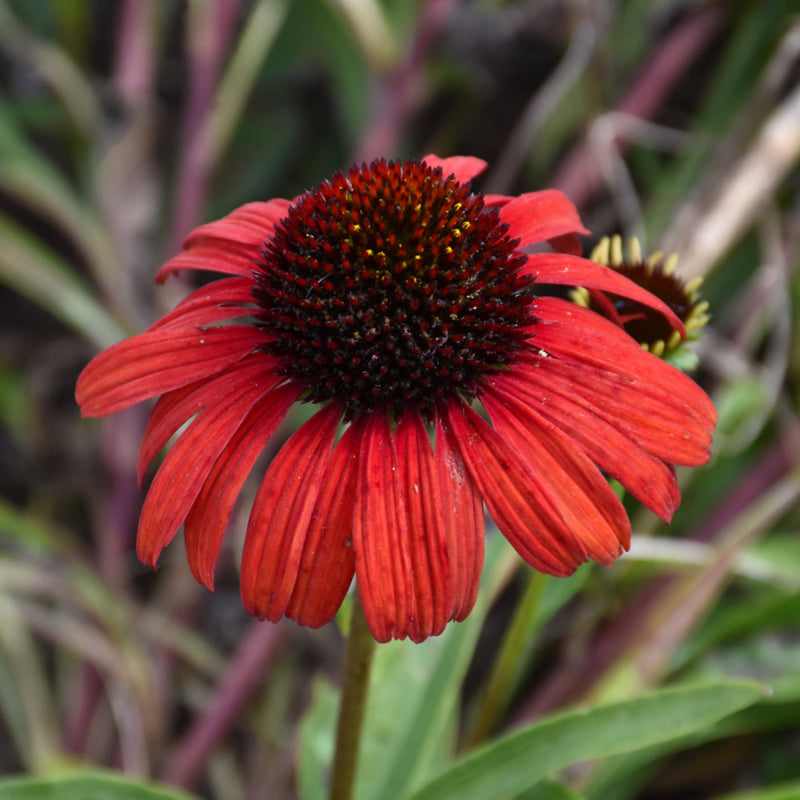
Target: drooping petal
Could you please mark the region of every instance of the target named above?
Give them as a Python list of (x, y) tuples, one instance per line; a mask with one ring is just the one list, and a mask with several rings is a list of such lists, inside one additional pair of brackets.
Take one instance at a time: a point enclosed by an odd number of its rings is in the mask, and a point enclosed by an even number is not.
[(501, 531), (525, 561), (539, 571), (558, 576), (568, 576), (588, 558), (586, 549), (559, 516), (557, 506), (530, 467), (508, 443), (475, 412), (463, 404), (460, 408), (445, 406), (441, 428), (451, 441), (451, 447), (457, 447), (474, 481), (479, 488), (485, 504)]
[(667, 304), (619, 273), (609, 268), (586, 259), (562, 253), (542, 253), (529, 256), (527, 262), (521, 270), (523, 274), (535, 275), (537, 283), (570, 286), (582, 286), (586, 288), (608, 292), (632, 299), (663, 314), (674, 328), (685, 335), (684, 325)]
[(199, 327), (213, 324), (217, 322), (250, 313), (247, 306), (254, 302), (250, 291), (254, 283), (252, 278), (239, 278), (235, 277), (215, 281), (192, 292), (171, 311), (151, 326), (149, 330), (153, 330), (169, 328), (173, 329)]
[(706, 426), (698, 422), (689, 414), (680, 414), (681, 410), (651, 390), (649, 397), (641, 393), (624, 378), (610, 372), (563, 362), (555, 358), (546, 366), (550, 397), (560, 396), (590, 410), (633, 438), (651, 455), (668, 463), (695, 466), (708, 462), (711, 436)]
[[(418, 642), (442, 632), (447, 622), (452, 618), (455, 602), (451, 557), (457, 555), (457, 550), (451, 553), (447, 527), (445, 522), (446, 502), (440, 493), (440, 484), (429, 436), (422, 419), (416, 411), (408, 411), (400, 416), (395, 434), (397, 458), (396, 470), (405, 500), (409, 540), (409, 553), (412, 564), (412, 571), (409, 577), (409, 589), (413, 595), (414, 616), (412, 629), (407, 633), (411, 639)], [(462, 587), (460, 594), (466, 593)]]
[[(635, 437), (649, 452), (667, 462), (691, 466), (707, 463), (712, 431), (716, 421), (716, 410), (707, 395), (687, 376), (668, 364), (639, 348), (633, 340), (611, 323), (584, 309), (554, 298), (542, 298), (537, 303), (534, 345), (557, 358), (545, 362), (555, 381), (559, 378), (572, 392), (581, 387), (580, 395), (599, 409), (606, 418), (618, 419), (623, 429), (639, 431)], [(643, 434), (649, 430), (653, 441), (645, 441)]]
[[(321, 410), (296, 431), (275, 457), (265, 475), (255, 499), (248, 524), (242, 558), (241, 589), (243, 602), (248, 611), (260, 618), (276, 622), (286, 613), (299, 575), (301, 562), (318, 497), (327, 474), (337, 427), (343, 411), (338, 404), (332, 403)], [(319, 586), (318, 591), (325, 591), (325, 587)]]
[(630, 543), (630, 523), (622, 504), (595, 466), (571, 441), (568, 437), (550, 425), (529, 406), (507, 396), (502, 399), (489, 390), (482, 397), (482, 401), (497, 432), (508, 442), (537, 477), (558, 515), (584, 546), (589, 557), (599, 563), (610, 564)]
[(520, 363), (513, 369), (491, 378), (488, 382), (501, 394), (513, 397), (535, 408), (538, 413), (571, 439), (598, 467), (617, 480), (638, 500), (668, 523), (680, 501), (680, 493), (673, 469), (662, 461), (650, 455), (630, 433), (614, 425), (585, 404), (577, 403), (570, 393), (554, 391), (548, 378), (547, 362), (538, 367)]
[(453, 591), (453, 605), (452, 618), (458, 621), (465, 619), (475, 604), (484, 556), (484, 513), (482, 500), (458, 450), (452, 448), (442, 428), (441, 421), (437, 414), (435, 442), (435, 468), (438, 480), (451, 567)]
[(213, 466), (254, 405), (266, 392), (273, 379), (272, 375), (261, 375), (255, 368), (231, 372), (217, 397), (201, 411), (172, 447), (158, 471), (148, 492), (140, 518), (137, 540), (137, 555), (143, 563), (154, 566), (162, 549), (169, 543), (183, 522)]
[(297, 579), (286, 612), (287, 616), (308, 627), (317, 628), (331, 620), (339, 608), (352, 581), (355, 567), (352, 539), (354, 498), (357, 480), (360, 438), (351, 426), (343, 435), (335, 447), (322, 482), (308, 529), (305, 546), (301, 554)]
[(394, 435), (387, 413), (381, 412), (363, 422), (364, 438), (355, 509), (353, 537), (358, 585), (368, 623), (378, 641), (407, 637), (417, 642), (442, 632), (450, 619), (463, 619), (474, 603), (483, 555), (483, 513), (481, 501), (458, 453), (453, 453), (444, 441), (439, 441), (434, 455), (427, 429), (417, 411), (407, 410), (400, 415)]
[(199, 227), (190, 233), (183, 244), (183, 252), (170, 259), (157, 273), (156, 281), (161, 284), (170, 276), (184, 269), (215, 271), (233, 275), (250, 276), (260, 257), (265, 241), (271, 236), (278, 221), (286, 215), (290, 202), (282, 199), (277, 199), (269, 201), (249, 203), (238, 208), (222, 219)]
[(264, 354), (253, 354), (243, 359), (216, 376), (197, 381), (162, 395), (155, 404), (151, 412), (139, 452), (137, 467), (137, 475), (140, 486), (151, 461), (183, 424), (202, 409), (215, 403), (223, 402), (227, 399), (231, 377), (241, 371), (262, 379), (264, 391), (269, 392), (284, 379), (275, 372), (275, 360)]
[(236, 362), (269, 339), (252, 325), (230, 325), (221, 327), (176, 332), (168, 328), (148, 331), (120, 342), (102, 352), (91, 361), (79, 376), (76, 388), (76, 398), (84, 417), (104, 416), (139, 402), (217, 373)]
[(196, 579), (212, 590), (214, 582), (214, 569), (231, 513), (244, 483), (259, 456), (302, 390), (300, 385), (290, 383), (271, 390), (254, 405), (214, 464), (184, 522), (184, 539), (189, 565)]
[[(141, 489), (148, 468), (155, 457), (179, 428), (204, 407), (207, 401), (205, 395), (208, 381), (204, 379), (186, 385), (161, 395), (153, 406), (149, 416), (147, 426), (140, 445), (137, 463), (137, 481)], [(223, 382), (227, 380), (227, 369), (219, 377)]]
[(457, 156), (442, 158), (430, 153), (421, 160), (432, 168), (441, 167), (445, 178), (453, 175), (458, 183), (468, 183), (474, 178), (485, 170), (487, 166), (487, 162), (479, 158), (468, 156)]
[(556, 190), (545, 190), (523, 194), (511, 199), (501, 207), (500, 220), (508, 225), (508, 236), (513, 239), (520, 239), (519, 248), (524, 248), (532, 244), (575, 234), (587, 235), (589, 231), (583, 227), (576, 208), (564, 194)]
[(416, 628), (416, 609), (411, 577), (413, 566), (410, 544), (404, 482), (398, 473), (398, 456), (387, 411), (369, 413), (355, 423), (362, 437), (353, 521), (353, 541), (358, 587), (366, 619), (374, 637), (380, 642), (407, 636)]

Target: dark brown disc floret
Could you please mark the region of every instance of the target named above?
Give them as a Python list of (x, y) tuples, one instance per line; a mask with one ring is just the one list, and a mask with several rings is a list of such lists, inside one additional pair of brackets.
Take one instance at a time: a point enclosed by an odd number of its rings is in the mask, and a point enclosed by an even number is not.
[(526, 256), (519, 254), (495, 208), (485, 206), (482, 196), (421, 161), (387, 162), (381, 160), (337, 175), (298, 198), (265, 245), (255, 276), (256, 322), (274, 338), (266, 349), (283, 360), (283, 373), (306, 384), (308, 400), (320, 403), (336, 398), (345, 404), (348, 418), (382, 406), (396, 412), (411, 404), (428, 416), (436, 403), (458, 394), (474, 397), (482, 377), (509, 363), (532, 323), (532, 278), (518, 274)]

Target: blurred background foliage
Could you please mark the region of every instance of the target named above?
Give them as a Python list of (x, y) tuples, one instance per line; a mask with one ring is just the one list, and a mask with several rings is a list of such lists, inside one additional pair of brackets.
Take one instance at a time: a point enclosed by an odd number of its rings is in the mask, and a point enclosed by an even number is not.
[[(94, 353), (154, 321), (190, 288), (179, 280), (155, 291), (152, 276), (191, 228), (250, 200), (295, 196), (337, 170), (373, 157), (473, 154), (490, 162), (477, 188), (503, 194), (557, 187), (573, 198), (593, 235), (639, 235), (647, 251), (677, 252), (683, 278), (703, 277), (713, 319), (699, 347), (698, 381), (713, 395), (721, 415), (711, 465), (680, 475), (685, 500), (670, 528), (631, 505), (635, 539), (631, 553), (611, 568), (585, 568), (565, 581), (531, 574), (494, 539), (476, 613), (435, 642), (380, 648), (359, 797), (403, 797), (497, 734), (573, 706), (631, 701), (631, 726), (646, 691), (700, 679), (748, 678), (770, 688), (764, 698), (731, 701), (677, 738), (630, 741), (610, 725), (607, 748), (574, 750), (581, 765), (530, 773), (525, 798), (774, 800), (800, 797), (800, 426), (798, 422), (800, 339), (794, 319), (800, 306), (800, 11), (796, 0), (701, 2), (697, 0), (187, 0), (0, 0), (0, 773), (39, 775), (37, 785), (0, 787), (0, 797), (90, 797), (90, 776), (48, 794), (48, 777), (73, 766), (109, 767), (215, 798), (323, 797), (343, 646), (337, 625), (318, 631), (253, 623), (239, 605), (236, 566), (242, 532), (237, 521), (219, 569), (215, 595), (194, 584), (177, 543), (154, 574), (137, 564), (132, 546), (141, 499), (133, 465), (147, 410), (135, 409), (100, 423), (80, 420), (72, 395), (76, 375)], [(156, 797), (132, 784), (119, 797)]]

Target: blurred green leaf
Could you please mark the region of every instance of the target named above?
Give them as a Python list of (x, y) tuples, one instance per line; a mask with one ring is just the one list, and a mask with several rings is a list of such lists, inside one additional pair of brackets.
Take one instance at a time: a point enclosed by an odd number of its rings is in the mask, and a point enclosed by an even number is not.
[(516, 800), (581, 800), (581, 796), (571, 791), (563, 784), (552, 781), (543, 781), (527, 791), (517, 796)]
[(676, 667), (680, 668), (698, 657), (727, 642), (747, 637), (754, 634), (762, 634), (781, 629), (792, 629), (800, 616), (800, 594), (784, 595), (745, 593), (741, 599), (729, 599), (726, 603), (716, 606), (701, 629), (685, 643), (679, 652)]
[(59, 171), (33, 147), (16, 122), (8, 106), (0, 103), (0, 190), (19, 201), (30, 211), (51, 222), (68, 236), (84, 257), (93, 273), (100, 281), (113, 281), (113, 274), (108, 274), (114, 263), (110, 242), (98, 219)]
[(0, 366), (0, 420), (11, 432), (20, 433), (29, 429), (33, 415), (25, 377), (19, 370)]
[(36, 777), (17, 778), (0, 781), (0, 800), (188, 800), (191, 796), (170, 789), (159, 787), (122, 776), (98, 771), (92, 772)]
[(14, 746), (23, 763), (30, 769), (42, 769), (52, 765), (59, 756), (57, 725), (55, 719), (53, 698), (40, 656), (30, 630), (24, 619), (18, 604), (14, 599), (0, 594), (0, 694), (0, 710)]
[(0, 542), (5, 543), (9, 541), (18, 543), (35, 552), (52, 554), (61, 548), (62, 538), (43, 521), (14, 507), (10, 504), (0, 499)]
[[(25, 64), (46, 82), (63, 105), (74, 125), (87, 139), (91, 139), (97, 121), (100, 117), (100, 107), (90, 79), (78, 66), (67, 52), (58, 42), (46, 39), (17, 19), (9, 6), (4, 1), (0, 6), (0, 48), (10, 58)], [(40, 3), (39, 12), (32, 15), (31, 22), (41, 23), (43, 17)], [(31, 8), (29, 2), (17, 10), (22, 14)], [(48, 24), (54, 24), (54, 18), (47, 12)], [(45, 3), (44, 7), (49, 13), (52, 3)]]
[(670, 741), (702, 728), (744, 707), (754, 704), (764, 697), (764, 689), (756, 684), (743, 682), (721, 682), (688, 688), (668, 689), (642, 695), (633, 700), (610, 704), (585, 711), (567, 712), (498, 739), (465, 758), (412, 795), (413, 800), (499, 800), (514, 796), (545, 776), (578, 762), (636, 750), (660, 742)]
[(716, 797), (715, 800), (797, 800), (800, 796), (800, 781), (778, 785), (758, 790), (732, 794)]
[(333, 758), (335, 723), (339, 700), (338, 692), (324, 679), (316, 679), (312, 686), (312, 701), (299, 724), (297, 766), (298, 793), (301, 800), (324, 800), (327, 796), (325, 774)]
[(556, 578), (531, 570), (526, 570), (525, 577), (527, 583), (506, 632), (499, 652), (495, 658), (490, 676), (476, 712), (467, 740), (469, 745), (479, 745), (489, 734), (517, 691), (521, 677), (528, 670), (537, 639), (536, 634), (583, 586), (591, 571), (590, 565), (584, 565), (568, 578)]
[(59, 256), (38, 239), (4, 216), (0, 215), (0, 239), (3, 243), (0, 253), (0, 281), (37, 304), (54, 316), (67, 324), (83, 337), (100, 348), (105, 348), (125, 337), (126, 333), (94, 297), (90, 289)]
[(761, 414), (767, 400), (765, 388), (759, 381), (750, 379), (741, 379), (726, 385), (716, 398), (718, 417), (717, 434), (723, 436), (729, 436), (733, 435), (744, 426), (748, 425), (753, 416)]
[[(786, 729), (794, 731), (800, 714), (800, 673), (769, 680), (767, 692), (761, 701), (735, 712), (704, 728), (697, 730), (669, 743), (658, 743), (634, 752), (622, 754), (608, 759), (599, 764), (583, 789), (586, 800), (629, 800), (636, 797), (648, 778), (658, 770), (663, 758), (674, 752), (725, 739), (765, 731)], [(716, 664), (707, 665), (692, 677), (696, 680), (699, 674), (705, 681), (729, 677)]]
[[(769, 56), (774, 50), (780, 37), (790, 28), (792, 16), (796, 13), (796, 0), (771, 0), (767, 14), (761, 4), (743, 4), (739, 15), (731, 15), (730, 19), (734, 29), (721, 42), (724, 49), (704, 93), (704, 101), (694, 120), (694, 129), (697, 135), (692, 147), (668, 166), (654, 185), (655, 191), (649, 194), (647, 213), (647, 227), (653, 240), (657, 240), (690, 194), (693, 187), (700, 182), (705, 169), (713, 162), (713, 155), (720, 147), (720, 140), (732, 126), (748, 100)], [(747, 119), (749, 125), (758, 124), (756, 119)]]

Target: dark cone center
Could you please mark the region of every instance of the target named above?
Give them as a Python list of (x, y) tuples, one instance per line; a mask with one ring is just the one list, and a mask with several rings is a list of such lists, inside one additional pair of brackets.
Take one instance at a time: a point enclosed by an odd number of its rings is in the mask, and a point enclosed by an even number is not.
[(349, 417), (381, 406), (396, 411), (413, 404), (428, 417), (436, 403), (457, 394), (474, 397), (482, 377), (508, 364), (520, 343), (530, 337), (525, 328), (532, 324), (532, 278), (518, 274), (526, 256), (517, 253), (496, 208), (486, 208), (482, 196), (423, 162), (375, 162), (337, 175), (298, 198), (266, 244), (256, 274), (257, 323), (274, 338), (266, 350), (283, 360), (283, 373), (306, 384), (308, 400), (321, 403), (336, 398), (344, 403)]
[[(625, 263), (613, 268), (660, 299), (684, 322), (688, 319), (693, 305), (682, 282), (671, 274), (667, 274), (657, 267), (654, 269), (645, 263)], [(634, 300), (609, 293), (607, 295), (620, 319), (626, 332), (639, 343), (651, 345), (659, 341), (667, 342), (674, 331), (671, 325), (663, 314)], [(605, 311), (593, 298), (589, 305), (591, 309), (605, 315)]]

